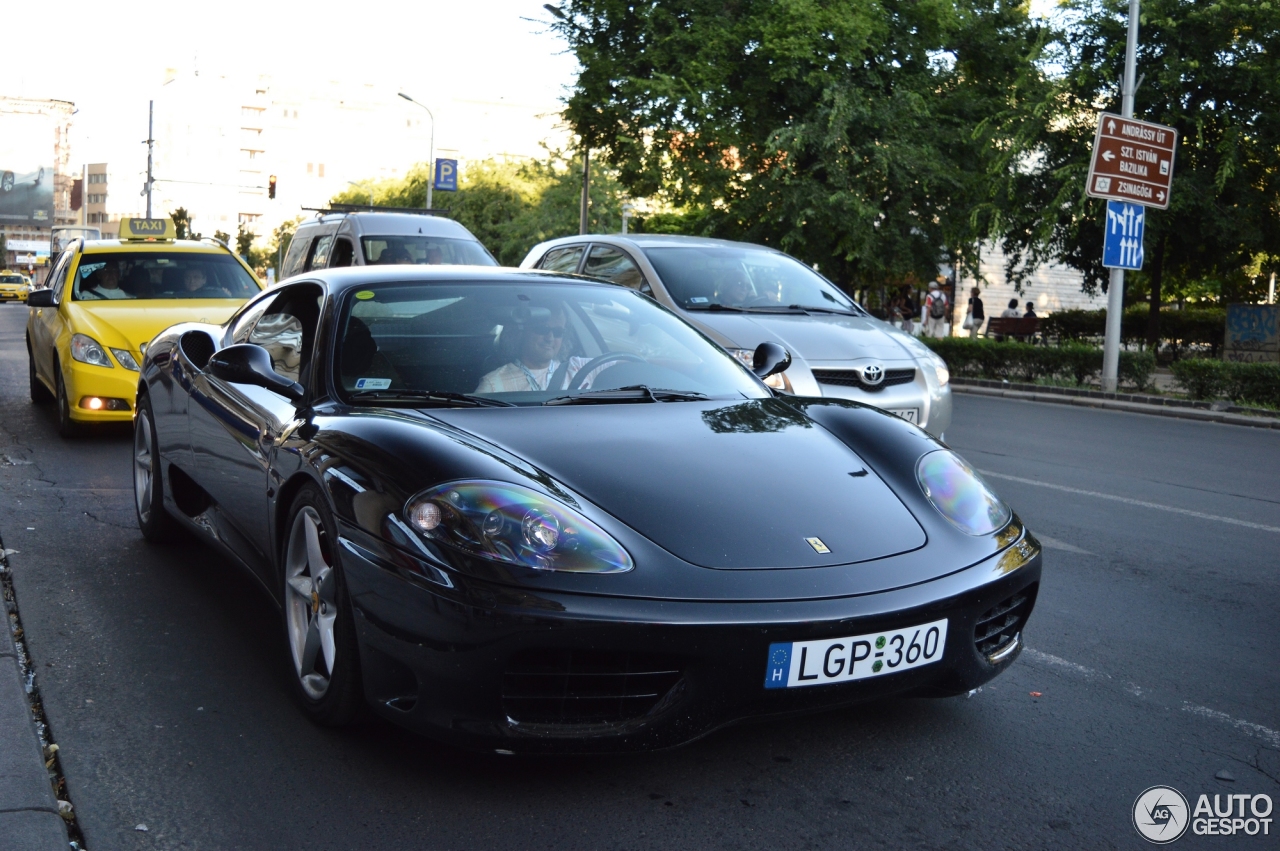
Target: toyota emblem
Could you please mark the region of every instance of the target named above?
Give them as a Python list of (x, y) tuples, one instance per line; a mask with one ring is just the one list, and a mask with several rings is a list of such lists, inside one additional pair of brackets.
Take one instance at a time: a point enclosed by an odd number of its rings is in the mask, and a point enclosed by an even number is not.
[(884, 379), (884, 367), (880, 364), (871, 364), (862, 368), (861, 375), (863, 383), (869, 386), (878, 386)]

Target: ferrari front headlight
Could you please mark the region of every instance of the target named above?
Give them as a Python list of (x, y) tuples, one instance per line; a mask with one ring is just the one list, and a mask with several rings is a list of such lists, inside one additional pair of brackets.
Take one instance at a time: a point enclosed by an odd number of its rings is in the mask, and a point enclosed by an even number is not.
[(608, 533), (574, 509), (528, 488), (496, 481), (472, 480), (453, 482), (431, 488), (409, 500), (404, 512), (406, 520), (424, 537), (472, 555), (538, 570), (584, 573), (613, 573), (629, 571), (635, 566), (630, 556)]
[(967, 534), (977, 536), (993, 533), (1005, 527), (1013, 516), (1011, 510), (960, 456), (949, 450), (937, 450), (924, 455), (917, 461), (916, 476), (924, 494), (939, 512), (956, 527)]
[(113, 364), (100, 344), (92, 338), (82, 334), (73, 334), (70, 343), (70, 353), (73, 359), (83, 363), (109, 368), (113, 368)]

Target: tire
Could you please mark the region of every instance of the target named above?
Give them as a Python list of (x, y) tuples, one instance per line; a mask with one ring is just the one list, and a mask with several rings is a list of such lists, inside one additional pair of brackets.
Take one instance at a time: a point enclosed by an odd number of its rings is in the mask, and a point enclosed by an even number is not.
[(69, 401), (59, 363), (55, 360), (54, 365), (56, 398), (58, 419), (58, 431), (61, 437), (69, 439), (78, 437), (85, 433), (85, 426), (71, 418)]
[(37, 375), (32, 351), (29, 342), (27, 347), (29, 366), (30, 397), (33, 404), (43, 405), (54, 401), (54, 397), (40, 380)]
[(316, 486), (308, 483), (294, 498), (281, 547), (283, 605), (282, 630), (288, 659), (290, 688), (304, 713), (316, 724), (333, 727), (346, 726), (356, 720), (364, 705), (358, 647), (350, 600), (341, 568), (334, 523), (325, 498)]
[(176, 523), (166, 510), (163, 503), (164, 487), (161, 461), (157, 450), (158, 438), (148, 393), (138, 393), (134, 426), (133, 461), (135, 508), (139, 529), (146, 540), (157, 543), (171, 541), (177, 529)]

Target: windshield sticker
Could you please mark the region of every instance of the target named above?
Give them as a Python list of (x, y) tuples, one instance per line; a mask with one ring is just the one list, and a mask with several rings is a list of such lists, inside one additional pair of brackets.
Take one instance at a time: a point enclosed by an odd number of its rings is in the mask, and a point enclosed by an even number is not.
[(367, 300), (371, 299), (375, 297), (375, 293), (372, 291), (367, 290), (363, 291), (360, 291), (355, 294), (355, 297), (360, 300)]
[(382, 378), (358, 378), (355, 383), (355, 390), (379, 390), (388, 389), (392, 383), (392, 379)]
[(689, 299), (689, 304), (703, 304), (708, 303), (709, 299), (706, 297), (693, 297)]

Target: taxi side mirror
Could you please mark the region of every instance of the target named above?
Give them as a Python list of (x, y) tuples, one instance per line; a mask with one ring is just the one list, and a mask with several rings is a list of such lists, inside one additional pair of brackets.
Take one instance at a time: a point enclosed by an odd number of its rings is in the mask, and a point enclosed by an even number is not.
[(251, 344), (235, 344), (217, 352), (209, 359), (206, 369), (213, 376), (229, 383), (263, 387), (286, 397), (292, 402), (299, 402), (305, 394), (304, 388), (298, 383), (274, 371), (270, 354), (263, 347)]
[(52, 289), (39, 289), (28, 292), (27, 301), (27, 306), (32, 307), (41, 308), (58, 306)]

